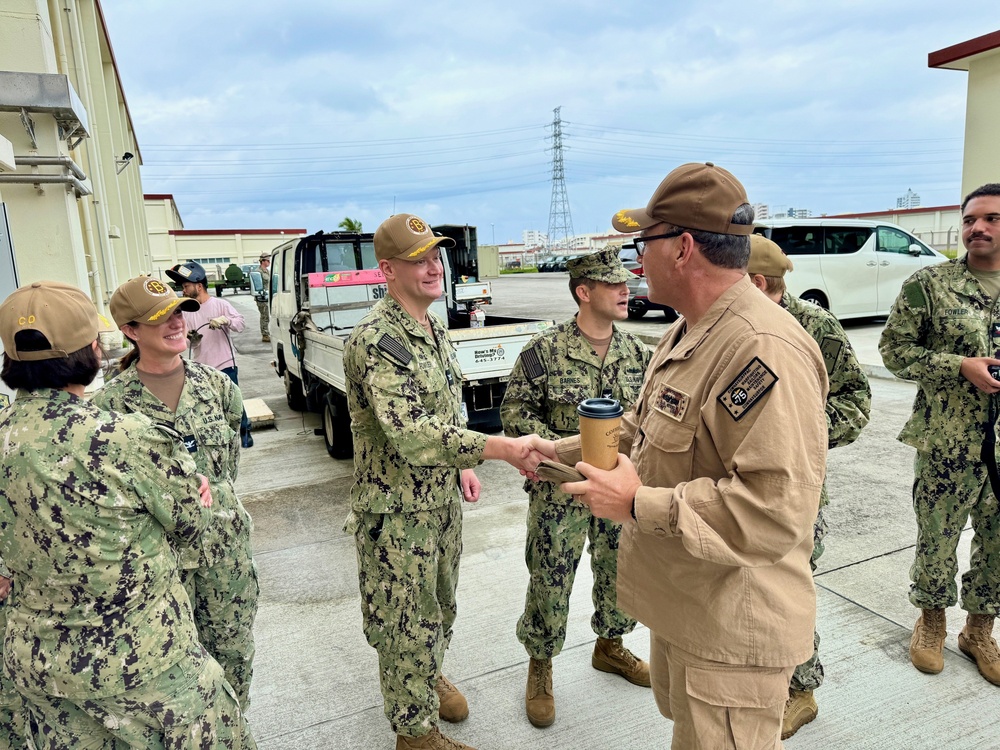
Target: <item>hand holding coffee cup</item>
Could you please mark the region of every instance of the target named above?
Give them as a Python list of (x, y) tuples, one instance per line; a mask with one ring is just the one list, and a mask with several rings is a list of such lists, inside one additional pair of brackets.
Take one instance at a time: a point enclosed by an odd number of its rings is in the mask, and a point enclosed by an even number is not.
[(582, 456), (583, 461), (603, 470), (613, 470), (617, 464), (619, 437), (624, 410), (619, 401), (608, 398), (592, 398), (585, 400), (578, 405)]

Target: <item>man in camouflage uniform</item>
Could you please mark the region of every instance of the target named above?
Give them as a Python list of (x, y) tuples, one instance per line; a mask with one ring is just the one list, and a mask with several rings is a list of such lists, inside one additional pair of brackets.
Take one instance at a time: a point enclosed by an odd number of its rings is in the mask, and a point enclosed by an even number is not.
[(263, 289), (262, 294), (254, 298), (260, 314), (260, 327), (263, 343), (270, 343), (269, 328), (269, 299), (271, 283), (271, 273), (270, 266), (271, 260), (270, 255), (263, 252), (259, 258), (259, 266), (258, 270), (261, 275), (263, 284)]
[(1, 464), (4, 493), (0, 495), (0, 554), (15, 576), (18, 597), (8, 616), (3, 667), (27, 703), (28, 729), (39, 747), (176, 747), (255, 748), (244, 717), (218, 663), (199, 645), (190, 606), (179, 577), (173, 545), (190, 545), (209, 524), (211, 497), (176, 433), (155, 426), (145, 417), (104, 412), (83, 399), (84, 389), (99, 371), (97, 311), (82, 290), (55, 282), (37, 282), (16, 291), (0, 305), (0, 336), (4, 344), (3, 381), (18, 392), (14, 404), (0, 415)]
[(527, 473), (533, 471), (541, 457), (532, 450), (535, 436), (515, 439), (467, 431), (461, 409), (462, 374), (444, 322), (429, 312), (430, 304), (442, 294), (443, 271), (438, 245), (452, 246), (453, 240), (436, 236), (421, 218), (402, 213), (384, 221), (374, 235), (375, 254), (389, 292), (355, 328), (345, 348), (344, 361), (355, 454), (355, 482), (351, 490), (352, 511), (344, 528), (356, 539), (364, 632), (369, 643), (378, 653), (385, 714), (397, 736), (396, 750), (469, 748), (440, 734), (436, 720), (463, 721), (469, 712), (465, 698), (440, 671), (455, 619), (462, 522), (461, 500), (478, 501), (481, 486), (472, 469), (484, 459), (503, 459)]
[[(111, 315), (133, 345), (132, 354), (121, 361), (123, 370), (92, 397), (94, 405), (115, 412), (144, 414), (158, 424), (165, 425), (182, 435), (199, 473), (207, 477), (213, 498), (212, 522), (195, 544), (179, 549), (181, 576), (193, 608), (200, 642), (221, 665), (245, 712), (249, 707), (255, 648), (252, 628), (258, 607), (259, 585), (251, 545), (252, 520), (233, 488), (237, 477), (240, 455), (239, 431), (243, 409), (240, 388), (222, 372), (198, 362), (181, 358), (186, 328), (182, 311), (197, 311), (198, 301), (177, 297), (166, 285), (149, 277), (135, 277), (116, 289), (110, 301)], [(173, 380), (179, 390), (175, 401), (160, 389)], [(176, 338), (178, 351), (163, 350), (159, 342)], [(140, 348), (139, 339), (150, 343)]]
[(918, 383), (913, 412), (898, 439), (916, 449), (913, 501), (918, 530), (909, 601), (921, 610), (910, 643), (910, 660), (919, 671), (936, 674), (944, 668), (943, 648), (946, 635), (945, 609), (958, 601), (956, 548), (963, 528), (971, 515), (973, 534), (970, 568), (962, 577), (961, 606), (969, 615), (957, 641), (961, 651), (975, 661), (984, 679), (1000, 686), (1000, 651), (991, 635), (995, 616), (1000, 612), (1000, 519), (996, 491), (998, 485), (996, 431), (1000, 383), (1000, 295), (1000, 184), (992, 183), (972, 191), (962, 203), (962, 236), (966, 256), (919, 270), (906, 281), (891, 310), (879, 347), (885, 366), (897, 376)]
[[(785, 273), (793, 270), (793, 264), (777, 244), (761, 235), (753, 234), (751, 238), (751, 248), (748, 271), (751, 280), (762, 292), (789, 312), (818, 344), (823, 354), (829, 380), (829, 390), (825, 405), (829, 448), (848, 445), (855, 441), (870, 419), (871, 389), (850, 342), (838, 319), (826, 310), (787, 293), (784, 278)], [(810, 659), (796, 668), (791, 680), (789, 698), (785, 706), (781, 739), (787, 739), (819, 714), (813, 692), (823, 683), (824, 671), (818, 652), (819, 640), (818, 629), (814, 633), (814, 653)], [(814, 527), (814, 547), (810, 562), (813, 572), (824, 550), (823, 540), (828, 529), (822, 510), (829, 502), (825, 482), (821, 491), (819, 508)]]
[(6, 675), (2, 660), (7, 619), (7, 615), (13, 605), (14, 596), (13, 589), (13, 575), (0, 558), (0, 748), (12, 750), (20, 750), (27, 747), (24, 726), (24, 707), (22, 698), (17, 692), (11, 679)]
[[(521, 353), (512, 372), (501, 411), (505, 433), (511, 437), (536, 433), (551, 440), (579, 433), (578, 403), (588, 398), (603, 397), (617, 399), (626, 410), (637, 398), (651, 353), (639, 338), (614, 326), (614, 321), (627, 317), (628, 289), (625, 282), (632, 277), (619, 260), (617, 247), (569, 261), (570, 291), (580, 310), (574, 318), (537, 335)], [(590, 625), (598, 637), (592, 657), (594, 668), (621, 675), (632, 683), (649, 687), (649, 667), (622, 644), (622, 636), (632, 631), (637, 622), (617, 609), (616, 579), (619, 524), (596, 517), (550, 482), (525, 484), (529, 497), (525, 559), (530, 575), (524, 611), (517, 624), (517, 636), (530, 656), (525, 703), (528, 719), (536, 727), (546, 727), (556, 720), (552, 680), (552, 658), (560, 653), (565, 639), (570, 596), (577, 567), (588, 539), (594, 580), (592, 597), (595, 609)]]

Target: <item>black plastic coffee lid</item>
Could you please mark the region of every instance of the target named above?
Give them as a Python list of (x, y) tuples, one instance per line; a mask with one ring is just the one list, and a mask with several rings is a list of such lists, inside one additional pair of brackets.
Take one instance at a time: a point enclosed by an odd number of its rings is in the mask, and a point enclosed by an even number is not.
[(605, 419), (621, 417), (625, 411), (618, 400), (607, 398), (591, 398), (583, 401), (578, 405), (578, 414), (581, 416), (594, 419)]

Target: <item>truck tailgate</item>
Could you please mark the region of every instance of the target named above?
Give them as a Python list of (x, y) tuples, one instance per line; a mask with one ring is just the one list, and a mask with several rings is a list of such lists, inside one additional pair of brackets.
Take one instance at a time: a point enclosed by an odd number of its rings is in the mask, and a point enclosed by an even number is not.
[(311, 330), (305, 330), (305, 337), (306, 341), (304, 366), (306, 370), (323, 381), (339, 389), (342, 393), (346, 393), (346, 384), (343, 363), (343, 355), (344, 345), (350, 333), (337, 335)]
[(455, 345), (464, 380), (468, 382), (498, 377), (507, 380), (515, 362), (522, 349), (535, 334), (553, 325), (553, 321), (528, 321), (520, 323), (513, 323), (481, 328), (455, 329), (449, 330), (449, 336)]

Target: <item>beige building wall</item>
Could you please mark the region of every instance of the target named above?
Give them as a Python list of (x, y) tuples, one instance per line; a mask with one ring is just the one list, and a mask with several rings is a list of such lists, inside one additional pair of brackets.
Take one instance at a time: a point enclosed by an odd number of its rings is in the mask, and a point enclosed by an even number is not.
[(1000, 48), (989, 54), (979, 56), (969, 61), (968, 94), (962, 184), (962, 197), (984, 184), (1000, 182), (1000, 157), (997, 147), (1000, 124)]
[[(12, 141), (16, 170), (0, 170), (0, 201), (5, 203), (19, 284), (52, 278), (87, 289), (102, 312), (112, 291), (121, 282), (137, 274), (152, 271), (139, 170), (141, 158), (98, 0), (4, 0), (0, 7), (0, 74), (21, 73), (64, 76), (77, 96), (87, 136), (61, 131), (53, 112), (28, 108), (29, 128), (22, 121), (17, 92), (8, 85), (0, 90), (0, 135)], [(14, 183), (4, 178), (25, 175), (69, 176), (76, 169), (83, 174), (77, 185)], [(63, 157), (70, 165), (27, 165), (22, 162), (33, 157)], [(135, 156), (129, 162), (122, 158), (127, 152)]]
[(192, 260), (203, 264), (210, 279), (218, 279), (230, 262), (239, 265), (256, 263), (262, 253), (267, 253), (292, 238), (307, 235), (306, 229), (228, 229), (186, 230), (172, 195), (145, 195), (144, 207), (149, 235), (148, 239), (151, 255), (151, 270), (154, 275), (165, 279), (164, 271), (178, 263)]
[(965, 137), (961, 194), (955, 198), (960, 201), (970, 192), (984, 184), (1000, 182), (1000, 152), (997, 148), (997, 129), (1000, 122), (1000, 30), (928, 54), (928, 67), (964, 71), (968, 71)]

